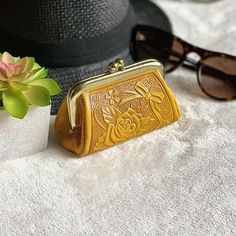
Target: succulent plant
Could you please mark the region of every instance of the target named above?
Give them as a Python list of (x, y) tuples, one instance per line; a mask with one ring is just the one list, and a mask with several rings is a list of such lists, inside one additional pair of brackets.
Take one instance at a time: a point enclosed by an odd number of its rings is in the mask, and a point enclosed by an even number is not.
[(23, 119), (29, 109), (30, 105), (42, 106), (46, 106), (50, 104), (50, 96), (58, 94), (61, 91), (56, 81), (50, 78), (47, 78), (48, 70), (36, 63), (34, 57), (23, 57), (25, 58), (14, 57), (7, 52), (4, 52), (2, 55), (0, 52), (0, 107), (2, 106), (6, 112), (8, 112), (12, 116), (18, 118)]

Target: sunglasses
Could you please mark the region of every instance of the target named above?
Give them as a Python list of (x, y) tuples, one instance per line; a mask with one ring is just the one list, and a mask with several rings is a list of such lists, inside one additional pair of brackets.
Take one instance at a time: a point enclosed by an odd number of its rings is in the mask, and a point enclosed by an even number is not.
[[(141, 60), (151, 58), (157, 59), (162, 62), (165, 68), (165, 72), (168, 73), (174, 71), (178, 66), (182, 65), (187, 68), (197, 70), (197, 75), (198, 83), (203, 92), (214, 99), (223, 100), (231, 100), (236, 98), (236, 57), (221, 53), (206, 50), (190, 44), (180, 38), (159, 29), (153, 27), (141, 25), (137, 25), (133, 30), (132, 39), (132, 53), (135, 60)], [(195, 53), (199, 55), (201, 59), (197, 61), (188, 57), (189, 53)]]

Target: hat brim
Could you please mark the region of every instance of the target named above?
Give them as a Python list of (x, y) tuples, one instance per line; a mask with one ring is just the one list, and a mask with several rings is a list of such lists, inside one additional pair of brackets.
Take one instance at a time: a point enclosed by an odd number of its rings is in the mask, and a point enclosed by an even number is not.
[(172, 29), (171, 24), (169, 19), (165, 13), (160, 7), (148, 0), (130, 0), (131, 4), (132, 5), (136, 15), (136, 23), (151, 26), (156, 27), (163, 30), (168, 32), (172, 32)]

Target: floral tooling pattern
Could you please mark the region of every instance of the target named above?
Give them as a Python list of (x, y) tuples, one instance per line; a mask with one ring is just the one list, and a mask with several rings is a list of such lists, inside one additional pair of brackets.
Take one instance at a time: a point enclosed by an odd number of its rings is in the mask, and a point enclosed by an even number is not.
[(148, 117), (142, 118), (142, 114), (136, 113), (133, 109), (129, 108), (123, 113), (122, 114), (118, 108), (111, 107), (107, 107), (102, 109), (103, 113), (103, 117), (108, 126), (106, 132), (99, 138), (97, 143), (94, 149), (94, 151), (102, 149), (105, 147), (111, 146), (115, 144), (144, 133), (148, 130), (149, 130), (154, 120)]
[(92, 150), (95, 151), (101, 150), (145, 133), (154, 129), (162, 127), (174, 121), (173, 114), (168, 96), (163, 89), (163, 87), (155, 76), (149, 76), (137, 81), (132, 85), (121, 85), (102, 91), (95, 93), (92, 99), (94, 103), (93, 118), (96, 125), (94, 132), (94, 142), (92, 146)]

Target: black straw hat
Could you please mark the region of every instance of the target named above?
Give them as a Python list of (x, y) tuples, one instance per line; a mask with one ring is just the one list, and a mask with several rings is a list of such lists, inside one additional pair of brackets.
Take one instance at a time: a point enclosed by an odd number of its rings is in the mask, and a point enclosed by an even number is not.
[(129, 49), (131, 31), (135, 24), (144, 24), (154, 26), (170, 32), (172, 28), (167, 17), (161, 9), (154, 4), (147, 0), (131, 0), (131, 5), (129, 0), (102, 0), (98, 1), (90, 0), (27, 0), (23, 1), (15, 0), (1, 2), (0, 17), (0, 52), (7, 51), (16, 56), (34, 56), (39, 64), (50, 68), (50, 76), (56, 79), (62, 88), (62, 92), (59, 95), (52, 98), (52, 114), (56, 114), (62, 100), (65, 96), (70, 86), (81, 79), (101, 73), (105, 71), (109, 63), (114, 59), (119, 57), (123, 58), (126, 64), (132, 63), (132, 58)]

